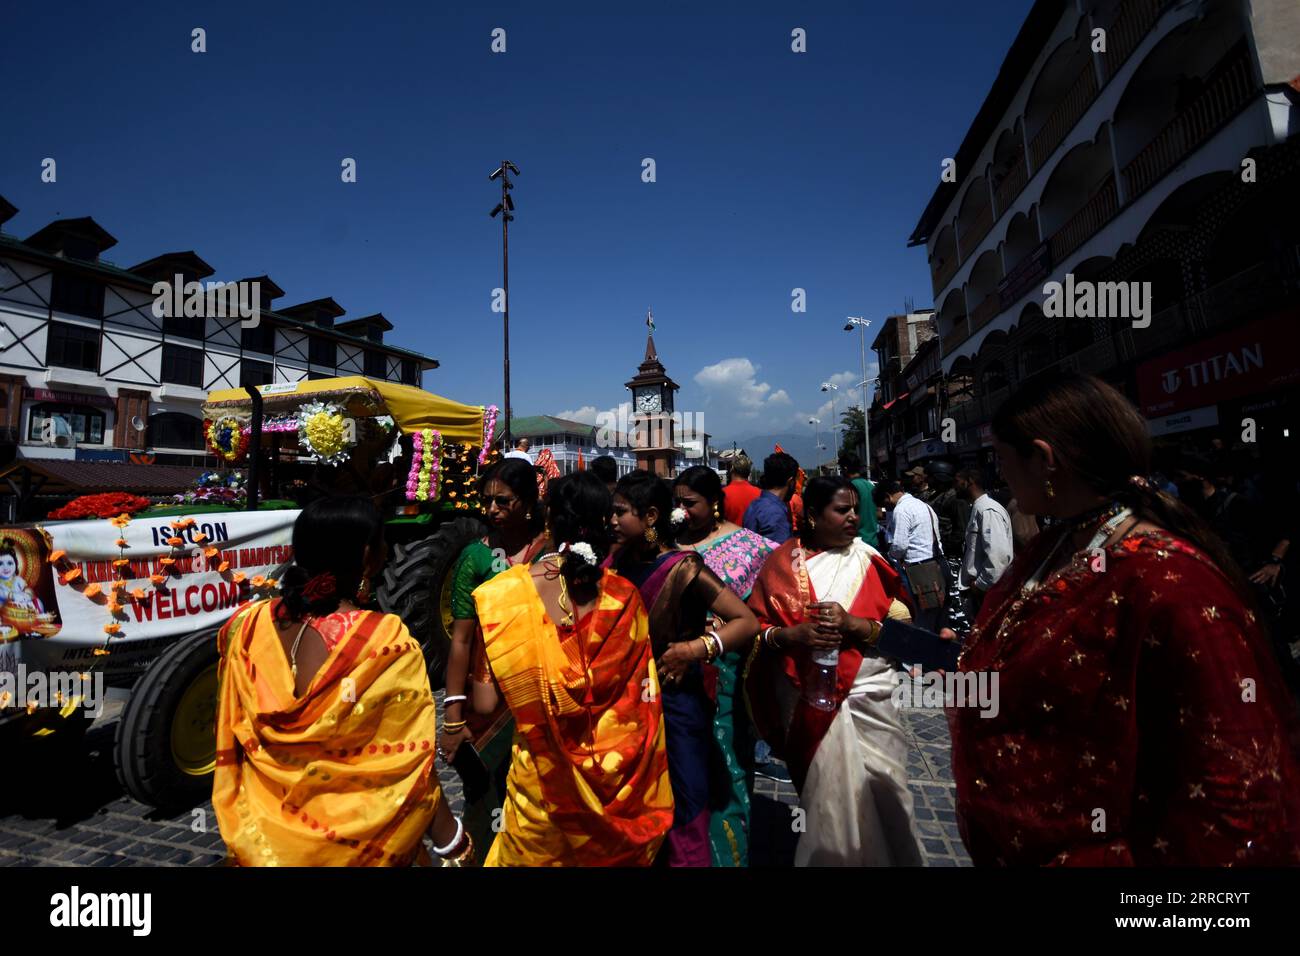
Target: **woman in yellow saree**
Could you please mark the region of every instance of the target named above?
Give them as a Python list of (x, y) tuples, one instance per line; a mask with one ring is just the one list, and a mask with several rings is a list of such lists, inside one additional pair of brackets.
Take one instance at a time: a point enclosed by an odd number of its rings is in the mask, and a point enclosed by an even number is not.
[(213, 804), (231, 861), (241, 865), (318, 866), (407, 865), (424, 858), (420, 839), (428, 831), (441, 858), (468, 863), (474, 848), (443, 799), (434, 768), (435, 744), (434, 706), (421, 649), (398, 617), (364, 609), (366, 582), (384, 560), (382, 524), (373, 504), (362, 498), (334, 498), (312, 503), (294, 525), (295, 566), (284, 576), (281, 597), (244, 606), (219, 632), (219, 706)]
[(547, 502), (551, 533), (560, 551), (531, 566), (516, 565), (472, 592), (487, 657), (487, 672), (475, 675), (474, 706), (480, 712), (492, 712), (502, 694), (516, 719), (516, 732), (501, 827), (484, 863), (488, 866), (649, 866), (673, 822), (673, 805), (657, 679), (651, 652), (647, 616), (636, 587), (622, 577), (598, 567), (607, 549), (611, 499), (603, 481), (581, 471), (552, 483)]

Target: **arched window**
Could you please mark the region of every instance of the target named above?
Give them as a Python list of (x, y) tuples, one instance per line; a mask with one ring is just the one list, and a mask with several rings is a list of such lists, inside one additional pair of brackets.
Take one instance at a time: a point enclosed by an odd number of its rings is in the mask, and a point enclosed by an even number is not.
[(193, 450), (202, 450), (205, 446), (203, 434), (202, 422), (199, 418), (183, 413), (158, 413), (150, 417), (148, 424), (147, 444), (152, 448), (169, 448)]

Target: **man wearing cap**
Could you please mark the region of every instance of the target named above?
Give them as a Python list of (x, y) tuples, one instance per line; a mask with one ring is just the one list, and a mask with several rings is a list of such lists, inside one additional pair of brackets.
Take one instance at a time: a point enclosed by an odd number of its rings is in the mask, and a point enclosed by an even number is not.
[(913, 497), (928, 504), (933, 496), (929, 486), (925, 469), (920, 465), (916, 465), (902, 473), (901, 480), (906, 491)]

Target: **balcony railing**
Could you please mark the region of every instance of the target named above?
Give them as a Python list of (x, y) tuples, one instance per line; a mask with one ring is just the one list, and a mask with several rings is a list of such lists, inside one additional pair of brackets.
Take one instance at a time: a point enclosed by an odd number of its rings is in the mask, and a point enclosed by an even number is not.
[(970, 224), (958, 237), (958, 245), (962, 261), (966, 261), (978, 248), (980, 244), (992, 228), (994, 222), (993, 207), (987, 203)]
[(970, 312), (970, 325), (972, 334), (988, 324), (1001, 310), (1001, 297), (995, 292), (991, 292)]
[(1118, 200), (1116, 186), (1113, 175), (1107, 177), (1099, 191), (1050, 238), (1051, 258), (1053, 263), (1060, 263), (1100, 230), (1118, 212)]
[[(1287, 284), (1276, 260), (1266, 260), (1218, 283), (1186, 301), (1186, 313), (1189, 325), (1195, 334), (1256, 316), (1272, 308), (1284, 305), (1288, 299)], [(1292, 302), (1298, 296), (1293, 292), (1290, 296)]]
[(1031, 141), (1030, 152), (1034, 170), (1040, 169), (1096, 98), (1098, 91), (1096, 76), (1092, 62), (1089, 58), (1046, 122)]
[(1018, 158), (1004, 178), (995, 189), (996, 212), (999, 219), (1012, 206), (1026, 185), (1028, 179), (1022, 144), (1017, 144)]
[(1127, 0), (1107, 31), (1108, 46), (1104, 61), (1108, 68), (1107, 79), (1114, 77), (1159, 19), (1162, 8), (1167, 5), (1167, 0)]
[(956, 323), (953, 329), (942, 337), (942, 350), (944, 355), (952, 354), (970, 335), (966, 317), (962, 315)]
[(955, 274), (960, 264), (955, 250), (946, 260), (939, 263), (933, 270), (933, 293), (937, 299), (939, 292), (948, 285)]
[(1222, 326), (1244, 322), (1295, 302), (1300, 295), (1294, 288), (1290, 288), (1276, 261), (1267, 260), (1250, 267), (1187, 299), (1161, 310), (1152, 317), (1150, 325), (1144, 329), (1122, 328), (1116, 336), (1118, 352), (1124, 360), (1138, 359), (1166, 348), (1201, 336)]
[(1174, 117), (1123, 170), (1131, 201), (1160, 179), (1172, 168), (1193, 152), (1231, 118), (1250, 102), (1256, 90), (1247, 48), (1243, 40), (1212, 71), (1202, 92), (1184, 109)]

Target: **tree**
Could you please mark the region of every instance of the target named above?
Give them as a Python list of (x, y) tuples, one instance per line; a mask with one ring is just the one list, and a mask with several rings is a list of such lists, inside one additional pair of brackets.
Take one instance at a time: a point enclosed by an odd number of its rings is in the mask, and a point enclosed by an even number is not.
[(857, 406), (850, 406), (841, 413), (841, 424), (842, 428), (841, 445), (842, 450), (852, 452), (862, 458), (864, 451), (864, 416), (861, 408)]

